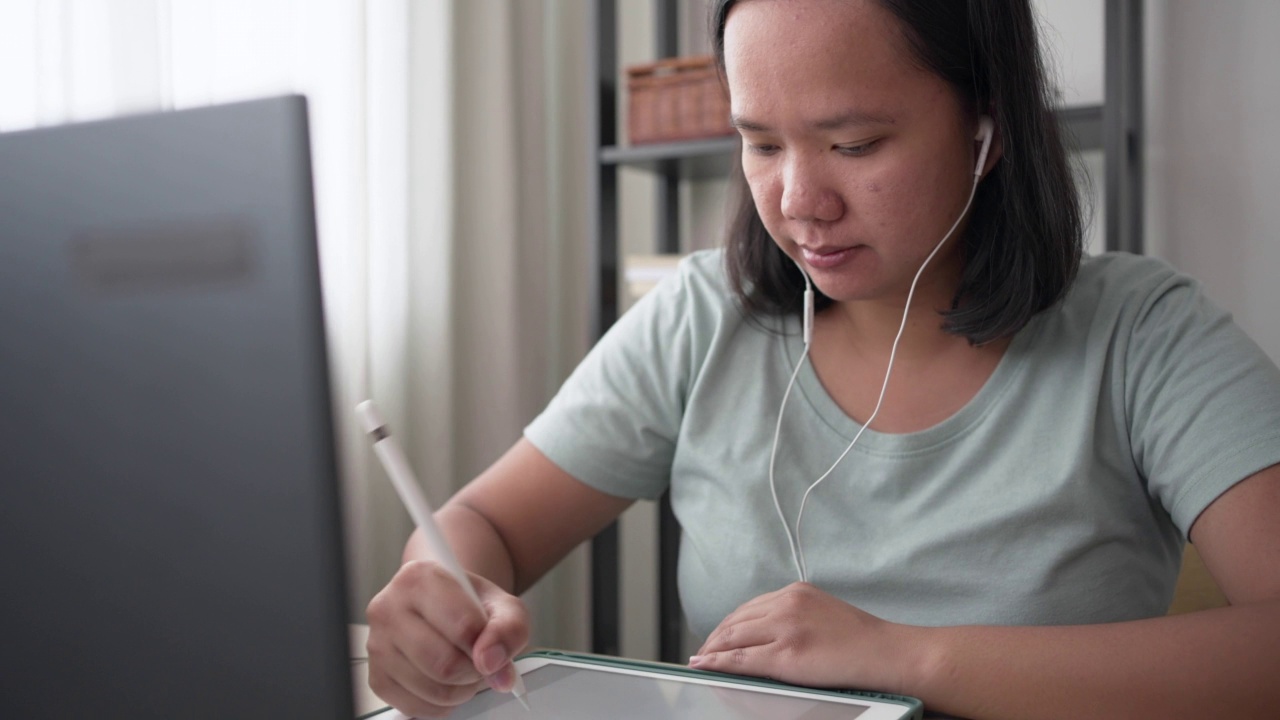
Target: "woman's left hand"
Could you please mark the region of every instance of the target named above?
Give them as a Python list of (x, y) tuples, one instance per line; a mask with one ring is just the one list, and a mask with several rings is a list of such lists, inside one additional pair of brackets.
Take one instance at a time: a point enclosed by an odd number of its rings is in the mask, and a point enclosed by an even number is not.
[(834, 597), (808, 583), (796, 583), (746, 602), (723, 620), (689, 662), (691, 668), (764, 677), (785, 682), (816, 687), (861, 688), (900, 693), (908, 693), (913, 663), (908, 659), (916, 639), (911, 632), (923, 630), (882, 620)]

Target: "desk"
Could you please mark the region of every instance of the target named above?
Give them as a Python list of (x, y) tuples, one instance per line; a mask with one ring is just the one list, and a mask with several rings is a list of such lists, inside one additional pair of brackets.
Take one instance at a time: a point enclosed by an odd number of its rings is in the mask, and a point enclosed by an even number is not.
[(354, 717), (360, 718), (387, 707), (387, 704), (380, 699), (368, 688), (368, 662), (365, 648), (369, 631), (368, 625), (349, 625), (349, 645), (352, 658), (352, 683), (354, 702)]

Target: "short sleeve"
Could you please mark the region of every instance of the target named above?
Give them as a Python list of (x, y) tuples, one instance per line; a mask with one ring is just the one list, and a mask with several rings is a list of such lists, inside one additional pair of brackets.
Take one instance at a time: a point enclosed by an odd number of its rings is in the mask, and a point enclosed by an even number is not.
[(1197, 282), (1166, 268), (1153, 278), (1153, 287), (1140, 304), (1134, 318), (1125, 359), (1126, 401), (1133, 458), (1148, 483), (1149, 491), (1163, 504), (1185, 537), (1200, 513), (1234, 484), (1280, 461), (1280, 371), (1259, 347), (1232, 321), (1231, 316), (1208, 301)]
[(610, 495), (632, 498), (657, 498), (668, 485), (689, 379), (690, 261), (686, 261), (618, 319), (574, 371), (544, 411), (525, 430), (525, 437), (552, 461), (579, 480)]

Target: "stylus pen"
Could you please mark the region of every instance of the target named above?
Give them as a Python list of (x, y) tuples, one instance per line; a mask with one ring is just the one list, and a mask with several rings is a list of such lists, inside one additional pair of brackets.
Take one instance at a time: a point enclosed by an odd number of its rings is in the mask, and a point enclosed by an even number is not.
[[(437, 561), (454, 577), (478, 609), (487, 616), (483, 604), (469, 579), (433, 518), (432, 509), (422, 493), (412, 470), (405, 456), (391, 435), (389, 427), (382, 419), (372, 401), (366, 400), (357, 406), (356, 411), (365, 431), (371, 436), (375, 452)], [(522, 679), (512, 662), (512, 668), (515, 679), (511, 692), (526, 710), (531, 710), (527, 700), (527, 691)]]

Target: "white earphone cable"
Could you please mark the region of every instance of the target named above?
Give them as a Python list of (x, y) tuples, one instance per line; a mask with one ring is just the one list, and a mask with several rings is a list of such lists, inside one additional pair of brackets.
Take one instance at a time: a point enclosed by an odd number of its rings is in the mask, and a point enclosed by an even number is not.
[(783, 525), (790, 548), (794, 563), (803, 582), (805, 576), (798, 553), (796, 540), (791, 531), (781, 506), (774, 477), (776, 454), (783, 416), (787, 401), (799, 372), (804, 363), (809, 351), (809, 344), (805, 343), (803, 352), (796, 364), (785, 392), (779, 411), (771, 450), (769, 468), (769, 480), (775, 508)]
[[(968, 212), (975, 196), (981, 173), (975, 172), (974, 181), (964, 208), (951, 227), (923, 262), (914, 277), (908, 293), (901, 322), (893, 343), (885, 375), (876, 405), (871, 415), (858, 431), (853, 439), (828, 470), (807, 488), (802, 498), (793, 535), (780, 504), (775, 479), (775, 461), (781, 426), (786, 404), (801, 367), (808, 357), (811, 339), (806, 329), (804, 348), (792, 374), (779, 409), (773, 444), (770, 455), (769, 480), (775, 506), (786, 533), (800, 581), (808, 582), (807, 566), (804, 556), (801, 538), (801, 527), (804, 510), (811, 492), (830, 475), (849, 453), (863, 433), (877, 417), (884, 400), (900, 340), (904, 332), (916, 286), (925, 269), (956, 229)], [(806, 294), (812, 294), (811, 281), (803, 268), (797, 263), (806, 285)], [(809, 328), (810, 319), (805, 318), (805, 327)], [(807, 300), (806, 308), (810, 307)]]

